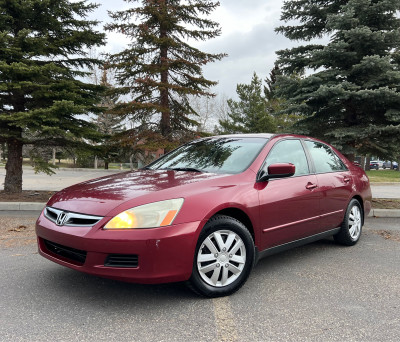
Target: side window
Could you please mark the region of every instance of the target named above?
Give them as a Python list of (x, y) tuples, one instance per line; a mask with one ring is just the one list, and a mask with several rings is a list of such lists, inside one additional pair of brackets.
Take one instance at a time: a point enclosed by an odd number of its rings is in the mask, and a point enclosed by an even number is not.
[(318, 142), (310, 141), (305, 141), (306, 145), (310, 153), (315, 165), (316, 173), (323, 173), (343, 171), (348, 170), (344, 164), (331, 148), (324, 144)]
[(275, 144), (270, 152), (267, 157), (266, 162), (266, 167), (273, 164), (278, 163), (291, 163), (295, 165), (295, 176), (309, 174), (309, 169), (306, 156), (304, 150), (300, 141), (292, 139), (290, 140), (286, 140), (280, 141)]

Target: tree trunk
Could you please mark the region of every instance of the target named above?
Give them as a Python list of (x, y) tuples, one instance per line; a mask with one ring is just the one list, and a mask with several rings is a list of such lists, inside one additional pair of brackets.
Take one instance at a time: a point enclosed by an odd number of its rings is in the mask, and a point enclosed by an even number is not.
[[(168, 72), (169, 74), (168, 65), (168, 46), (161, 46), (160, 53), (160, 58), (162, 70), (161, 73), (161, 83), (166, 86), (160, 88), (160, 104), (162, 108), (161, 115), (161, 123), (160, 127), (162, 136), (167, 138), (169, 141), (171, 133), (171, 123), (169, 103), (169, 91), (167, 87), (168, 81)], [(167, 37), (167, 29), (161, 25), (160, 30), (160, 38), (162, 39)], [(163, 11), (167, 11), (166, 10), (167, 3), (164, 0), (164, 6)]]
[(52, 164), (55, 165), (56, 165), (56, 148), (53, 148), (52, 151)]
[(366, 160), (366, 156), (361, 156), (360, 165), (360, 167), (364, 170), (365, 170)]
[(98, 160), (97, 156), (95, 156), (94, 165), (94, 169), (97, 169), (98, 167)]
[(8, 156), (6, 166), (6, 174), (5, 178), (4, 187), (5, 192), (12, 193), (22, 193), (22, 176), (23, 172), (22, 167), (22, 150), (23, 144), (20, 140), (16, 139), (11, 139), (7, 142), (8, 152)]
[(366, 156), (365, 171), (369, 171), (370, 170), (370, 166), (371, 156), (369, 155)]
[[(161, 113), (161, 133), (163, 137), (170, 138), (171, 130), (171, 122), (169, 105), (168, 90), (167, 88), (164, 88), (160, 90), (160, 102), (161, 106), (163, 109)], [(167, 84), (168, 80), (168, 71), (166, 71), (161, 73), (161, 81), (163, 84)]]
[(105, 164), (104, 169), (108, 170), (109, 166), (109, 162), (105, 160), (104, 162)]

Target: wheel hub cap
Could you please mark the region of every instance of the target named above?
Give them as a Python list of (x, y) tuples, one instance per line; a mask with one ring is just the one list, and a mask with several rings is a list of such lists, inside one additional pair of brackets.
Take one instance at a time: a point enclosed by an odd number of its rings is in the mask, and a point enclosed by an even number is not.
[(217, 287), (221, 287), (229, 285), (239, 277), (243, 270), (246, 260), (246, 249), (242, 240), (238, 234), (229, 230), (220, 230), (210, 234), (203, 242), (199, 249), (197, 256), (197, 269), (202, 279), (209, 285)]
[(362, 222), (361, 212), (359, 207), (354, 205), (351, 209), (349, 217), (348, 228), (349, 226), (349, 232), (352, 239), (356, 240), (359, 236), (361, 232)]

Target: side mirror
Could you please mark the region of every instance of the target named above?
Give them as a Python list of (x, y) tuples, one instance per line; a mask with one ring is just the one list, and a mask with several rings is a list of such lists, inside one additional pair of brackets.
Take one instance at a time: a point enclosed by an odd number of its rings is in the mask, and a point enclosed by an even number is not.
[(268, 165), (267, 173), (265, 173), (265, 170), (262, 170), (259, 177), (258, 182), (261, 182), (266, 181), (272, 178), (283, 178), (293, 176), (295, 173), (295, 165), (294, 165), (290, 163), (277, 163), (269, 166)]

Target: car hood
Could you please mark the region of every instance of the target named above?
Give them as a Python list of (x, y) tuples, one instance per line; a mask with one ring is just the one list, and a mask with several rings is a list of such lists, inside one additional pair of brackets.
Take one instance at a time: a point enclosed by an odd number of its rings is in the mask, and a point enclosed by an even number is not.
[(55, 194), (49, 201), (47, 205), (57, 208), (74, 212), (83, 213), (93, 215), (107, 216), (110, 211), (127, 202), (132, 203), (132, 206), (144, 204), (134, 200), (143, 197), (143, 203), (173, 198), (184, 197), (190, 192), (191, 185), (196, 183), (209, 181), (216, 178), (227, 177), (227, 175), (179, 171), (161, 170), (139, 170), (139, 171), (119, 173), (91, 180), (68, 187)]

